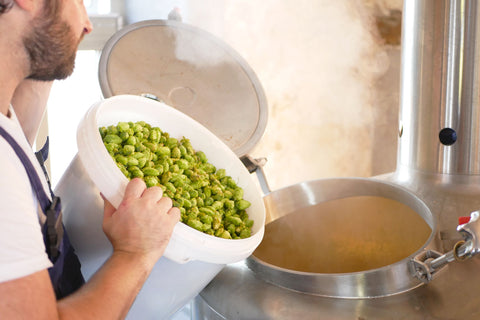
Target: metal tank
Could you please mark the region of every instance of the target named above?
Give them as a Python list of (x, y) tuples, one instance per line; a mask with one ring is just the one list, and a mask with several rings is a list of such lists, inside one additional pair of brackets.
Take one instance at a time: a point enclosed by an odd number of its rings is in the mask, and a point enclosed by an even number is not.
[[(397, 167), (395, 172), (372, 178), (323, 179), (305, 182), (272, 192), (267, 189), (264, 199), (267, 211), (266, 239), (269, 231), (267, 227), (292, 215), (302, 218), (310, 208), (319, 208), (318, 224), (329, 221), (329, 230), (318, 228), (318, 237), (326, 241), (353, 236), (345, 226), (352, 216), (367, 223), (357, 228), (364, 228), (365, 233), (376, 232), (373, 223), (377, 217), (371, 217), (359, 207), (350, 207), (345, 218), (334, 223), (327, 219), (329, 214), (336, 215), (334, 201), (360, 196), (381, 197), (405, 204), (417, 213), (420, 219), (407, 222), (399, 248), (413, 236), (408, 231), (416, 228), (418, 223), (426, 223), (428, 232), (425, 242), (394, 262), (361, 271), (319, 273), (294, 270), (265, 261), (256, 250), (247, 260), (225, 267), (196, 298), (193, 307), (193, 319), (468, 319), (480, 319), (480, 260), (476, 254), (479, 248), (477, 232), (480, 225), (479, 214), (473, 211), (480, 209), (480, 123), (479, 111), (480, 5), (474, 0), (405, 0), (403, 13), (400, 112)], [(379, 244), (373, 247), (367, 260), (385, 254)], [(324, 264), (331, 264), (332, 256), (324, 255)], [(261, 166), (251, 169), (262, 177)], [(327, 203), (334, 204), (330, 211), (323, 208)], [(354, 255), (345, 249), (338, 254)], [(377, 243), (383, 243), (379, 230)], [(366, 246), (361, 244), (357, 250), (365, 250)], [(272, 245), (271, 250), (283, 250)]]

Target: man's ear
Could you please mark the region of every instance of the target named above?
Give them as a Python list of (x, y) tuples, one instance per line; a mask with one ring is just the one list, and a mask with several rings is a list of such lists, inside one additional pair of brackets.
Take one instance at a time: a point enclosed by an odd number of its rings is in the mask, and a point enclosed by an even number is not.
[[(38, 0), (12, 0), (22, 9), (28, 11), (33, 11), (36, 7), (37, 6), (41, 4), (40, 2), (42, 1)], [(45, 0), (47, 1), (49, 0)]]

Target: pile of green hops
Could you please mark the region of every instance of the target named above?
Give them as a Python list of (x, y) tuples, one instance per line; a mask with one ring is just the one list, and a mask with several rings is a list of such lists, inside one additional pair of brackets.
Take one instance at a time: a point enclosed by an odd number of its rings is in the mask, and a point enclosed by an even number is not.
[(204, 152), (194, 150), (189, 140), (184, 137), (179, 140), (164, 132), (159, 127), (154, 127), (143, 121), (138, 122), (120, 122), (116, 125), (99, 128), (100, 135), (107, 150), (115, 162), (117, 166), (128, 179), (137, 177), (143, 179), (148, 187), (155, 186), (162, 188), (164, 195), (172, 199), (174, 206), (180, 209), (182, 222), (195, 229), (210, 235), (227, 239), (240, 239), (250, 237), (253, 223), (245, 210), (252, 204), (244, 198), (244, 190), (237, 185), (233, 178), (227, 175), (225, 169), (218, 169), (209, 162)]

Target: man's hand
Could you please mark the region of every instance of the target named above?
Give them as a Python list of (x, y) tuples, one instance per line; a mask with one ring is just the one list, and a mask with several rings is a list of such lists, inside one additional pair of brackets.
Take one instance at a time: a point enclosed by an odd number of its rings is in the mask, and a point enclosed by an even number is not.
[(180, 219), (180, 212), (178, 208), (172, 207), (172, 201), (169, 197), (164, 197), (161, 188), (157, 187), (153, 187), (147, 188), (143, 180), (137, 178), (131, 180), (126, 188), (124, 198), (117, 210), (106, 200), (105, 205), (103, 225), (103, 229), (113, 246), (114, 252), (122, 252), (132, 254), (139, 257), (148, 259), (147, 261), (154, 264), (163, 254), (176, 224)]
[(127, 186), (123, 200), (117, 210), (105, 199), (103, 229), (113, 246), (113, 254), (82, 288), (75, 293), (59, 301), (58, 306), (58, 312), (61, 318), (70, 319), (121, 319), (125, 318), (138, 293), (150, 274), (155, 264), (163, 254), (176, 224), (180, 219), (180, 209), (172, 207), (172, 199), (163, 196), (162, 190), (158, 187), (151, 187), (147, 189), (143, 180), (137, 178), (130, 181)]

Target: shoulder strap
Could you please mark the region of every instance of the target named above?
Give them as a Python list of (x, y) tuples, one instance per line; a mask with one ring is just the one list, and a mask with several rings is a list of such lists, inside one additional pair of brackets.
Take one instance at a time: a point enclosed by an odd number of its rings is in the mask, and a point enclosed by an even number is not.
[(17, 155), (23, 164), (25, 168), (31, 184), (37, 196), (37, 198), (43, 211), (45, 213), (50, 205), (50, 201), (47, 195), (44, 190), (43, 186), (39, 177), (32, 163), (27, 155), (21, 147), (7, 131), (0, 127), (0, 135), (10, 144)]
[(53, 194), (50, 183), (44, 164), (44, 159), (46, 159), (48, 150), (48, 137), (46, 144), (40, 151), (35, 154), (45, 174), (49, 186), (49, 190), (52, 196), (51, 202), (46, 193), (36, 170), (26, 153), (10, 134), (0, 127), (0, 133), (11, 146), (23, 164), (27, 173), (31, 184), (34, 189), (42, 210), (46, 217), (46, 221), (42, 229), (47, 254), (53, 265), (48, 270), (57, 299), (63, 298), (76, 290), (85, 283), (81, 270), (80, 262), (71, 245), (63, 226), (60, 199)]
[(45, 166), (45, 162), (48, 157), (49, 149), (49, 138), (47, 135), (46, 141), (44, 145), (39, 151), (35, 152), (35, 155), (42, 169), (48, 185), (52, 199), (54, 198), (54, 194), (51, 187), (51, 184), (49, 176)]
[[(58, 215), (61, 209), (60, 199), (54, 195), (50, 187), (50, 183), (47, 179), (52, 197), (52, 202), (47, 196), (37, 172), (27, 155), (22, 148), (8, 132), (1, 127), (0, 128), (0, 134), (11, 146), (24, 166), (31, 184), (35, 192), (41, 208), (46, 217), (45, 227), (46, 231), (44, 235), (45, 244), (49, 258), (53, 261), (58, 257), (59, 242), (62, 238), (61, 232), (63, 229), (57, 232), (57, 218), (62, 218)], [(42, 150), (36, 154), (36, 155), (39, 160), (45, 174), (47, 170), (44, 168)]]

